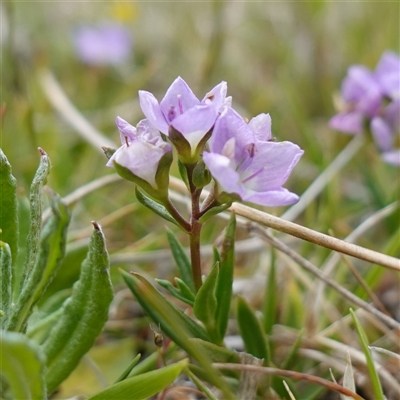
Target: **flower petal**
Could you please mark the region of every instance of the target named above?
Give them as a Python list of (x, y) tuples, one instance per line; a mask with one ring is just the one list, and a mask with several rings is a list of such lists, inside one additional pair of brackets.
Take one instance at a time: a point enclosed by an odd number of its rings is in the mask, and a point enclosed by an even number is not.
[(158, 102), (154, 95), (149, 92), (140, 90), (139, 95), (140, 106), (144, 114), (151, 124), (158, 129), (158, 130), (168, 136), (168, 131), (169, 125), (166, 120)]
[(116, 120), (116, 124), (119, 130), (120, 134), (121, 143), (122, 145), (126, 144), (126, 140), (128, 140), (128, 142), (131, 142), (137, 139), (136, 134), (137, 134), (136, 129), (135, 127), (130, 124), (125, 120), (118, 116), (117, 116)]
[(232, 168), (230, 159), (222, 155), (214, 153), (204, 152), (203, 155), (203, 160), (210, 172), (213, 177), (218, 183), (225, 192), (229, 194), (234, 193), (238, 195), (242, 198), (246, 193), (239, 181), (240, 179), (239, 174)]
[(383, 160), (388, 163), (394, 165), (399, 165), (400, 167), (400, 149), (396, 149), (388, 152), (383, 153), (382, 156)]
[(116, 162), (120, 165), (130, 170), (133, 174), (146, 181), (156, 189), (157, 187), (155, 180), (155, 176), (160, 159), (166, 153), (163, 149), (141, 141), (136, 141), (127, 146), (123, 146), (112, 156), (107, 165), (111, 162)]
[(191, 108), (195, 106), (200, 104), (200, 102), (186, 83), (181, 77), (177, 77), (168, 89), (163, 99), (161, 100), (160, 105), (162, 111), (165, 118), (169, 123), (175, 118), (179, 115), (184, 113)]
[(221, 83), (216, 86), (203, 98), (202, 103), (207, 104), (213, 104), (215, 108), (219, 111), (224, 105), (226, 97), (227, 91), (227, 83), (223, 81)]
[(299, 196), (291, 192), (284, 188), (279, 188), (279, 189), (267, 191), (268, 192), (256, 192), (250, 195), (244, 197), (242, 200), (270, 207), (283, 206), (294, 204), (299, 200)]
[(233, 137), (235, 138), (235, 158), (236, 162), (240, 162), (243, 157), (243, 153), (248, 146), (256, 141), (255, 135), (243, 118), (230, 107), (225, 107), (216, 122), (209, 143), (211, 153), (217, 153), (221, 154), (226, 142)]
[(388, 151), (392, 148), (394, 139), (392, 131), (390, 127), (384, 119), (380, 117), (372, 118), (371, 125), (371, 131), (374, 139), (376, 143), (380, 150), (384, 151)]
[(252, 130), (255, 134), (256, 137), (258, 141), (268, 141), (272, 138), (271, 129), (271, 118), (269, 114), (262, 113), (255, 117), (251, 119), (248, 125)]
[(363, 113), (356, 111), (352, 112), (343, 112), (338, 114), (331, 118), (329, 122), (329, 126), (333, 129), (347, 133), (353, 134), (357, 134), (362, 132), (363, 126)]
[(304, 152), (296, 145), (290, 142), (259, 142), (257, 145), (256, 153), (251, 163), (241, 175), (242, 181), (246, 183), (246, 187), (257, 192), (264, 192), (280, 188), (287, 180), (291, 172), (300, 159)]
[(173, 120), (172, 124), (173, 128), (182, 134), (191, 145), (192, 150), (196, 149), (199, 142), (212, 127), (214, 124), (217, 117), (217, 110), (213, 107), (206, 105), (193, 107)]

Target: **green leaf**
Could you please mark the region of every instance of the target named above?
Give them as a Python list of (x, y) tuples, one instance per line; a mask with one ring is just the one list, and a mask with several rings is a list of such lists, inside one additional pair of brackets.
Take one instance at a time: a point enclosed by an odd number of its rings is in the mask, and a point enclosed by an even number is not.
[(66, 239), (68, 226), (70, 219), (70, 215), (67, 207), (59, 196), (54, 193), (50, 193), (51, 197), (51, 202), (52, 214), (43, 228), (41, 235), (40, 249), (35, 264), (26, 276), (24, 285), (13, 309), (10, 318), (8, 326), (8, 330), (14, 330), (21, 331), (25, 329), (25, 324), (32, 311), (32, 307), (37, 303), (54, 277), (64, 257), (65, 253)]
[(206, 279), (196, 295), (195, 302), (193, 307), (193, 311), (195, 315), (200, 321), (204, 323), (211, 338), (215, 341), (220, 342), (219, 337), (216, 331), (216, 320), (215, 318), (217, 310), (217, 299), (215, 293), (216, 286), (219, 274), (219, 266), (220, 265), (216, 264)]
[(231, 349), (224, 347), (219, 346), (213, 343), (196, 338), (193, 338), (189, 341), (197, 343), (202, 350), (213, 362), (222, 363), (240, 363), (239, 357), (237, 352)]
[(270, 267), (267, 280), (264, 302), (263, 313), (263, 325), (265, 333), (269, 335), (271, 333), (273, 325), (275, 324), (276, 312), (276, 297), (277, 299), (275, 276), (276, 276), (275, 261), (275, 250), (271, 246), (271, 258)]
[(51, 331), (48, 339), (43, 345), (44, 352), (47, 360), (46, 382), (47, 388), (50, 393), (68, 376), (77, 365), (82, 356), (93, 346), (95, 340), (100, 333), (108, 317), (108, 309), (113, 297), (113, 291), (109, 273), (109, 259), (105, 244), (105, 239), (100, 227), (97, 223), (93, 223), (95, 229), (91, 235), (88, 254), (82, 265), (80, 279), (74, 285), (71, 297), (64, 303), (62, 315)]
[(6, 243), (0, 241), (0, 280), (1, 284), (0, 303), (0, 328), (6, 325), (8, 321), (12, 299), (12, 280), (11, 253), (10, 246)]
[(156, 279), (156, 282), (170, 292), (174, 297), (191, 306), (192, 307), (194, 303), (194, 295), (192, 294), (193, 298), (189, 299), (184, 295), (182, 294), (180, 290), (173, 286), (172, 283), (167, 280), (160, 279)]
[(30, 189), (30, 225), (27, 240), (26, 258), (21, 280), (20, 285), (21, 291), (25, 283), (25, 280), (33, 268), (36, 262), (37, 255), (39, 252), (41, 231), (42, 227), (43, 189), (42, 190), (47, 181), (47, 177), (51, 169), (51, 165), (49, 157), (43, 150), (39, 148), (41, 155), (40, 163), (33, 180)]
[(350, 307), (350, 312), (358, 334), (360, 341), (362, 349), (366, 358), (366, 361), (371, 381), (372, 386), (376, 400), (384, 400), (385, 398), (379, 378), (369, 346), (368, 340), (365, 332), (355, 314), (354, 312)]
[[(4, 378), (7, 383), (7, 394), (0, 390), (0, 398), (8, 398), (10, 393), (14, 399), (34, 400), (46, 399), (46, 390), (43, 377), (44, 367), (44, 358), (39, 347), (36, 345), (23, 334), (13, 332), (1, 331), (0, 336), (0, 376)], [(4, 389), (6, 385), (3, 385), (0, 389)]]
[(171, 222), (180, 227), (178, 223), (167, 210), (164, 206), (158, 203), (143, 193), (136, 187), (135, 191), (136, 195), (137, 198), (140, 203), (148, 208), (154, 212), (158, 215), (170, 222)]
[(237, 297), (237, 321), (240, 333), (243, 339), (247, 352), (260, 359), (265, 359), (265, 365), (268, 365), (269, 361), (265, 336), (260, 322), (249, 305), (242, 297)]
[(181, 347), (187, 349), (187, 339), (191, 337), (197, 337), (206, 340), (210, 340), (204, 329), (166, 300), (164, 296), (159, 292), (143, 277), (136, 273), (130, 274), (121, 269), (122, 276), (126, 283), (137, 299), (139, 303), (156, 324), (160, 324), (162, 331)]
[(168, 386), (181, 374), (183, 369), (188, 365), (188, 361), (186, 359), (179, 362), (160, 369), (129, 378), (128, 378), (123, 381), (113, 385), (89, 398), (88, 400), (139, 400), (146, 399), (161, 391)]
[(171, 230), (167, 228), (167, 236), (171, 249), (174, 259), (178, 267), (180, 274), (181, 278), (191, 290), (195, 294), (195, 289), (193, 279), (191, 267), (191, 263), (187, 254), (175, 235)]
[(0, 240), (8, 244), (11, 250), (12, 264), (15, 264), (17, 258), (18, 246), (18, 237), (19, 231), (18, 214), (17, 199), (16, 192), (17, 184), (16, 180), (12, 174), (11, 166), (2, 150), (0, 148), (0, 189), (1, 193), (0, 200), (0, 210), (7, 210), (7, 212), (0, 212)]
[(222, 246), (221, 259), (219, 266), (219, 273), (216, 288), (216, 295), (218, 307), (217, 310), (216, 315), (217, 333), (218, 331), (220, 341), (222, 341), (225, 335), (228, 324), (231, 303), (234, 267), (234, 261), (235, 255), (234, 251), (236, 223), (235, 215), (232, 213), (230, 220), (228, 224)]
[(120, 382), (124, 380), (128, 377), (132, 370), (137, 364), (139, 361), (141, 357), (141, 354), (137, 354), (137, 355), (132, 361), (129, 365), (119, 377), (115, 382), (116, 383)]
[(211, 208), (207, 211), (199, 218), (199, 222), (204, 223), (212, 217), (224, 211), (229, 208), (232, 204), (232, 202), (228, 202), (221, 205), (217, 206)]
[(180, 279), (181, 278), (175, 277), (174, 279), (180, 291), (180, 293), (190, 301), (192, 301), (194, 304), (195, 296), (195, 295), (185, 282)]

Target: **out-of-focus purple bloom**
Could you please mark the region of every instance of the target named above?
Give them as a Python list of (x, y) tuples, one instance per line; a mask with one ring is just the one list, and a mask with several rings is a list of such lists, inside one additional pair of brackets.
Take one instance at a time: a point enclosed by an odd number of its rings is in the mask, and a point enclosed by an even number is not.
[(163, 140), (158, 130), (151, 125), (148, 120), (141, 120), (135, 128), (122, 118), (117, 117), (116, 121), (120, 134), (122, 146), (113, 154), (106, 165), (109, 167), (115, 167), (116, 164), (129, 170), (133, 175), (150, 184), (153, 189), (159, 189), (156, 179), (156, 175), (160, 161), (167, 153), (171, 153), (172, 149), (171, 145)]
[(197, 98), (183, 79), (179, 76), (171, 85), (163, 99), (159, 103), (153, 94), (146, 91), (139, 91), (140, 106), (147, 119), (162, 133), (169, 136), (172, 128), (184, 137), (189, 144), (193, 154), (202, 140), (213, 126), (218, 116), (218, 113), (222, 107), (230, 98), (226, 99), (227, 86), (226, 82), (222, 82), (211, 90), (201, 101)]
[(79, 59), (85, 64), (97, 66), (114, 65), (121, 64), (129, 58), (132, 52), (132, 44), (133, 44), (131, 32), (123, 25), (112, 23), (108, 23), (95, 26), (86, 26), (78, 28), (74, 35), (74, 44)]
[(357, 134), (362, 132), (366, 124), (369, 126), (374, 139), (380, 151), (385, 152), (391, 151), (400, 128), (400, 57), (392, 52), (384, 52), (375, 70), (371, 71), (363, 66), (354, 66), (350, 67), (341, 87), (341, 97), (344, 104), (344, 109), (332, 118), (329, 123), (332, 128), (346, 133)]
[(395, 149), (397, 150), (393, 150), (386, 152), (385, 151), (382, 155), (383, 160), (389, 164), (400, 166), (400, 149)]
[(281, 187), (288, 178), (292, 170), (304, 152), (298, 146), (290, 142), (283, 142), (279, 143), (271, 141), (271, 120), (268, 114), (262, 114), (254, 118), (247, 124), (239, 114), (229, 107), (225, 107), (215, 124), (209, 143), (210, 152), (203, 152), (203, 159), (211, 174), (218, 183), (224, 192), (242, 200), (266, 206), (280, 206), (292, 204), (298, 200), (298, 196)]

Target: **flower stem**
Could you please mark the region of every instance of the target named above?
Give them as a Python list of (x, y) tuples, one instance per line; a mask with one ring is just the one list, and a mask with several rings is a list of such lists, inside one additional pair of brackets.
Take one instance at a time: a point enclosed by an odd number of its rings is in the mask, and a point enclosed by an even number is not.
[(183, 229), (187, 232), (191, 232), (192, 228), (190, 223), (182, 216), (172, 203), (168, 197), (163, 203), (166, 208), (168, 211), (175, 219)]
[(193, 178), (192, 180), (194, 165), (189, 165), (191, 166), (186, 166), (188, 176), (189, 186), (191, 194), (191, 205), (192, 205), (190, 222), (191, 226), (190, 235), (190, 254), (193, 280), (196, 292), (200, 288), (202, 284), (201, 275), (201, 264), (200, 241), (201, 230), (203, 224), (198, 221), (200, 217), (200, 197), (202, 190), (196, 187), (193, 183)]

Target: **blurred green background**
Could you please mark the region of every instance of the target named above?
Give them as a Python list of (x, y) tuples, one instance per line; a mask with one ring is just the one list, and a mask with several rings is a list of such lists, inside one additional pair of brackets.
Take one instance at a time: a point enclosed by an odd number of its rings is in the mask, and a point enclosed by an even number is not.
[[(50, 156), (53, 166), (48, 185), (63, 196), (94, 179), (114, 172), (105, 167), (106, 159), (99, 149), (105, 143), (98, 143), (97, 148), (87, 143), (51, 105), (40, 80), (42, 70), (51, 71), (73, 104), (103, 134), (118, 145), (119, 135), (114, 122), (117, 114), (134, 125), (143, 118), (136, 93), (141, 89), (150, 91), (160, 100), (171, 83), (180, 74), (199, 98), (222, 80), (228, 81), (228, 95), (233, 96), (233, 106), (244, 116), (250, 118), (261, 112), (269, 112), (272, 118), (273, 135), (279, 140), (291, 140), (306, 151), (285, 187), (301, 195), (350, 140), (351, 136), (332, 131), (326, 123), (335, 113), (333, 99), (350, 64), (363, 64), (373, 69), (385, 50), (400, 51), (400, 2), (339, 1), (271, 2), (230, 1), (136, 2), (102, 1), (69, 2), (11, 1), (1, 3), (2, 53), (1, 102), (5, 109), (2, 123), (1, 146), (11, 163), (22, 193), (27, 193), (39, 159), (37, 147), (42, 147)], [(369, 139), (358, 153), (298, 219), (299, 223), (324, 232), (331, 228), (338, 237), (346, 237), (364, 218), (399, 198), (399, 170), (382, 162), (373, 142)], [(137, 204), (104, 225), (110, 254), (167, 249), (163, 221)], [(132, 54), (124, 63), (112, 66), (89, 66), (79, 61), (73, 43), (74, 32), (81, 26), (95, 26), (101, 22), (115, 22), (127, 27), (133, 37)], [(85, 254), (85, 240), (90, 232), (90, 220), (99, 221), (125, 206), (136, 203), (132, 183), (121, 182), (101, 189), (83, 199), (74, 207), (67, 264), (71, 266)], [(362, 237), (361, 245), (398, 256), (398, 212)], [(117, 264), (130, 269), (139, 268), (160, 278), (171, 274), (172, 263), (169, 257), (154, 258), (143, 262)], [(256, 255), (237, 257), (238, 276), (250, 276), (262, 259)], [(70, 286), (77, 276), (77, 268), (62, 269), (50, 292)], [(307, 244), (297, 244), (298, 252), (320, 264), (329, 252)], [(204, 243), (213, 243), (226, 223), (219, 221), (204, 228)], [(112, 331), (111, 336), (125, 338), (132, 327)], [(119, 281), (115, 263), (112, 273), (117, 286)], [(301, 327), (303, 321), (300, 313), (294, 325)], [(239, 229), (239, 238), (247, 238), (247, 232)], [(271, 213), (282, 214), (283, 209), (269, 209)], [(382, 273), (375, 284), (383, 283), (385, 278)], [(347, 280), (345, 272), (340, 279)]]

